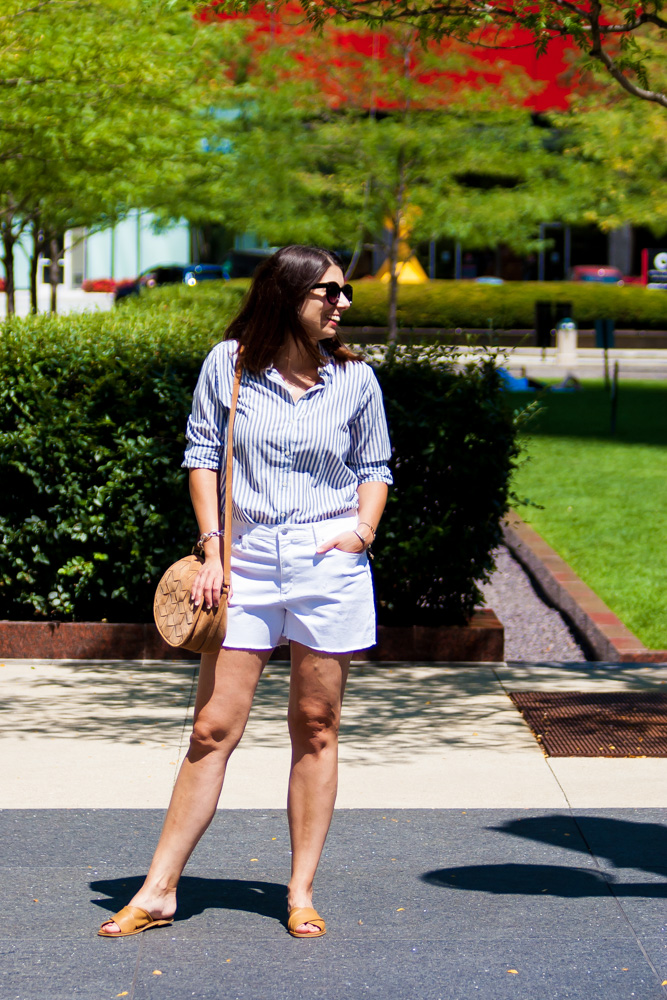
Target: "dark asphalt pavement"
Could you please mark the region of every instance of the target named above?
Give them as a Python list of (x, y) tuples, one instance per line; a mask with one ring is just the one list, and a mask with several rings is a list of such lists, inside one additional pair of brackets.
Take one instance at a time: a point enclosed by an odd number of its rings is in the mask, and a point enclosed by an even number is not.
[(315, 903), (327, 921), (328, 935), (313, 941), (294, 941), (285, 930), (285, 884), (289, 869), (289, 839), (282, 810), (220, 810), (189, 864), (181, 885), (176, 924), (118, 941), (95, 936), (101, 920), (126, 902), (145, 873), (163, 816), (162, 810), (6, 809), (0, 812), (4, 900), (0, 911), (1, 997), (5, 1000), (111, 1000), (120, 996), (133, 1000), (361, 1000), (468, 1000), (474, 996), (495, 1000), (652, 1000), (667, 996), (667, 809), (530, 810), (518, 809), (341, 810), (336, 813), (318, 877)]

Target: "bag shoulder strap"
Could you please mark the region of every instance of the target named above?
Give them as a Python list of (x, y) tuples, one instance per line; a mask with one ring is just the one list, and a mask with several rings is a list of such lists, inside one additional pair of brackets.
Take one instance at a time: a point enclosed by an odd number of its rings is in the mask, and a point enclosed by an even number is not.
[(239, 355), (236, 362), (231, 404), (229, 413), (227, 433), (225, 493), (225, 504), (223, 528), (223, 594), (227, 597), (230, 587), (231, 565), (232, 515), (232, 476), (233, 454), (233, 428), (242, 374), (242, 367), (239, 350)]

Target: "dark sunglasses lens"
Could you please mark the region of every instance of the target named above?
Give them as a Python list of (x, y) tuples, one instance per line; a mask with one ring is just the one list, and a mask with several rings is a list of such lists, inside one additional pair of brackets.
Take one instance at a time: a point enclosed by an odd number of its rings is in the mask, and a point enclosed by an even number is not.
[(351, 302), (352, 300), (352, 286), (348, 284), (341, 287), (337, 282), (328, 282), (326, 285), (326, 297), (328, 302), (333, 305), (337, 303), (340, 297), (341, 293)]

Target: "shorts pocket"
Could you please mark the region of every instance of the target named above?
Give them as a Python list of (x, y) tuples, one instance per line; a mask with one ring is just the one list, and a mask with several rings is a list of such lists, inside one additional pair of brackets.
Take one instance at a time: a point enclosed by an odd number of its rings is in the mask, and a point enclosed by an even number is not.
[(356, 563), (367, 559), (367, 551), (363, 550), (359, 552), (353, 552), (337, 548), (333, 548), (324, 554), (328, 555), (332, 554), (344, 560), (346, 559), (351, 562)]

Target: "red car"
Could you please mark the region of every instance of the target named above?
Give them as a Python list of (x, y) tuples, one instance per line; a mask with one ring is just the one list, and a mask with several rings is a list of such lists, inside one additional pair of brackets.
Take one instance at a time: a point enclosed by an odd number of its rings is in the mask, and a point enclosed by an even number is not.
[(580, 282), (592, 282), (622, 286), (626, 283), (623, 275), (619, 268), (608, 266), (582, 265), (572, 267), (569, 280)]

